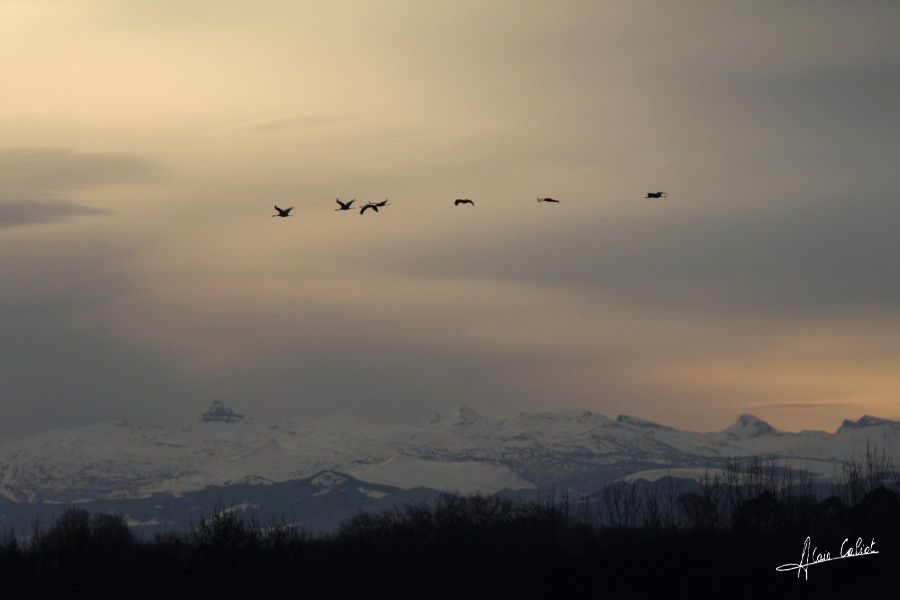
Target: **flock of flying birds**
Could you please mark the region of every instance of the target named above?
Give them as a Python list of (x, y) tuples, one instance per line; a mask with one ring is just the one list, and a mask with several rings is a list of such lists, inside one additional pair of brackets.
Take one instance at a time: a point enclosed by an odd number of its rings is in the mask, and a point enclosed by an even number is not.
[[(359, 210), (359, 214), (363, 214), (368, 210), (378, 213), (379, 209), (389, 205), (387, 197), (385, 200), (375, 203), (369, 202), (361, 206)], [(335, 200), (339, 206), (334, 211), (348, 211), (353, 209), (353, 205), (356, 200), (355, 198), (343, 203), (339, 198)], [(277, 212), (271, 217), (289, 217), (293, 207), (283, 209), (275, 205), (274, 207)], [(467, 205), (475, 206), (475, 202), (469, 198), (454, 199), (454, 206)], [(645, 198), (660, 198), (667, 197), (667, 192), (648, 192)], [(556, 199), (548, 197), (537, 197), (537, 203), (559, 203), (560, 201)]]

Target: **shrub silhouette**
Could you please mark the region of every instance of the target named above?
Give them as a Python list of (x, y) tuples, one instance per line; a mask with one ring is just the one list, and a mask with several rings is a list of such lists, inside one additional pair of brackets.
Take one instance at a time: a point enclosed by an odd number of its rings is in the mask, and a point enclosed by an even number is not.
[[(76, 593), (95, 597), (247, 597), (295, 591), (301, 597), (324, 598), (371, 597), (414, 598), (598, 597), (602, 595), (727, 588), (731, 596), (748, 597), (765, 592), (783, 596), (797, 581), (774, 570), (775, 565), (796, 560), (806, 535), (814, 536), (818, 545), (836, 552), (843, 538), (873, 537), (886, 543), (900, 530), (900, 500), (895, 492), (882, 488), (873, 489), (850, 508), (835, 496), (817, 503), (808, 495), (776, 493), (762, 486), (759, 493), (733, 505), (727, 494), (706, 492), (681, 494), (681, 526), (595, 526), (571, 510), (566, 496), (531, 502), (516, 502), (495, 496), (460, 496), (445, 494), (432, 503), (416, 503), (375, 513), (360, 513), (346, 520), (333, 534), (310, 535), (291, 523), (261, 523), (241, 512), (218, 511), (199, 520), (190, 533), (135, 540), (121, 516), (88, 513), (76, 508), (65, 511), (47, 527), (37, 523), (30, 539), (22, 541), (10, 533), (0, 538), (0, 598), (70, 597)], [(887, 555), (844, 563), (844, 569), (819, 567), (803, 590), (820, 595), (841, 591), (862, 593), (866, 585), (883, 583), (894, 570), (895, 563)]]
[(784, 525), (784, 508), (770, 491), (765, 491), (756, 497), (748, 500), (742, 504), (735, 514), (733, 527), (739, 535), (745, 538), (754, 537), (766, 540), (773, 538), (781, 529)]
[(896, 491), (887, 489), (883, 487), (879, 487), (866, 494), (851, 510), (851, 517), (858, 530), (854, 535), (860, 535), (868, 538), (879, 537), (886, 539), (897, 539), (900, 530), (897, 516), (900, 512), (900, 497)]

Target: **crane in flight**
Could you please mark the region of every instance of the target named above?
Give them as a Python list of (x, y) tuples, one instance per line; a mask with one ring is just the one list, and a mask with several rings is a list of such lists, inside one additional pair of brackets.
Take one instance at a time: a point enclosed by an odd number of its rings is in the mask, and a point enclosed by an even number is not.
[(359, 212), (360, 215), (364, 214), (366, 210), (371, 209), (375, 212), (379, 212), (378, 209), (380, 203), (371, 203), (371, 202), (361, 207), (361, 208)]
[(454, 202), (454, 206), (458, 206), (461, 205), (466, 204), (474, 206), (475, 204), (473, 200), (469, 199), (456, 199)]
[(561, 201), (548, 197), (543, 197), (545, 198), (538, 197), (537, 200), (538, 203), (558, 203)]
[(342, 202), (339, 198), (335, 200), (340, 207), (333, 210), (338, 211), (345, 211), (350, 210), (352, 205), (355, 201), (355, 198), (347, 202)]
[(293, 210), (293, 206), (285, 209), (281, 209), (276, 204), (274, 207), (278, 214), (273, 214), (272, 217), (285, 217), (294, 216), (289, 214)]
[(645, 198), (660, 198), (667, 197), (667, 193), (665, 192), (657, 191), (659, 192), (648, 192)]

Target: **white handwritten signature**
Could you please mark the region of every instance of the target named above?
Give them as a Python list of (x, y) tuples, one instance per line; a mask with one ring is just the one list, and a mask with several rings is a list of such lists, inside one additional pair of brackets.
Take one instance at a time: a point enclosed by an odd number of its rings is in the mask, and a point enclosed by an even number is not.
[(808, 535), (803, 545), (799, 563), (789, 563), (776, 567), (776, 571), (783, 572), (796, 571), (799, 579), (801, 570), (808, 581), (808, 566), (848, 558), (879, 554), (874, 548), (876, 543), (874, 539), (867, 545), (863, 543), (862, 538), (858, 538), (854, 545), (845, 549), (849, 539), (845, 538), (841, 545), (839, 556), (832, 557), (830, 552), (824, 551), (820, 553), (817, 546), (810, 551), (811, 539)]

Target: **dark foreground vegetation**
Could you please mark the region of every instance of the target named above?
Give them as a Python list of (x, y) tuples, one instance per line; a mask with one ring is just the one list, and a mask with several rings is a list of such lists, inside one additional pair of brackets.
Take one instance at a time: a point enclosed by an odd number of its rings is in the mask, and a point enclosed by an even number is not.
[[(189, 535), (136, 540), (122, 517), (70, 509), (45, 528), (38, 523), (27, 539), (10, 533), (0, 544), (0, 598), (201, 598), (285, 596), (295, 598), (562, 598), (645, 597), (646, 592), (663, 592), (666, 597), (861, 597), (873, 591), (895, 589), (900, 559), (900, 505), (892, 466), (860, 463), (842, 474), (832, 496), (821, 500), (785, 472), (756, 463), (742, 469), (739, 465), (703, 482), (698, 491), (672, 495), (669, 481), (641, 490), (630, 484), (611, 484), (595, 495), (575, 500), (563, 495), (523, 504), (497, 497), (462, 497), (446, 494), (433, 503), (414, 504), (379, 513), (360, 513), (330, 535), (310, 535), (288, 524), (259, 523), (239, 512), (220, 512), (198, 522)], [(875, 541), (880, 554), (809, 566), (808, 575), (776, 572), (775, 566), (800, 562), (802, 545), (808, 535), (816, 547), (838, 557), (843, 539)]]

